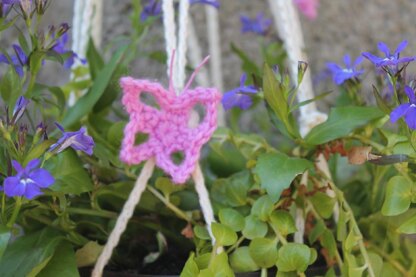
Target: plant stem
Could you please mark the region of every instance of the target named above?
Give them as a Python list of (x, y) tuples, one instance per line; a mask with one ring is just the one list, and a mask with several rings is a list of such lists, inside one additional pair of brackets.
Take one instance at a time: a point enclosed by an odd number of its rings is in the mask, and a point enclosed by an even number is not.
[(350, 138), (356, 139), (373, 147), (379, 151), (382, 152), (386, 147), (380, 144), (375, 142), (368, 138), (364, 136), (356, 134), (352, 135), (351, 134)]
[(69, 207), (66, 209), (68, 213), (82, 214), (85, 215), (97, 216), (114, 219), (118, 217), (117, 213), (109, 211), (101, 210), (94, 210), (79, 208)]
[(384, 259), (388, 262), (396, 269), (401, 273), (403, 277), (409, 277), (411, 276), (409, 272), (397, 261), (390, 257), (390, 255), (389, 255), (383, 251), (378, 247), (376, 245), (370, 244), (369, 247), (371, 248)]
[(363, 239), (363, 236), (360, 230), (353, 214), (353, 212), (351, 208), (346, 200), (343, 195), (343, 192), (338, 189), (329, 179), (328, 183), (332, 190), (336, 191), (336, 196), (340, 204), (340, 207), (345, 210), (345, 211), (349, 218), (350, 222), (350, 226), (352, 226), (352, 229), (355, 234), (358, 238), (358, 243), (360, 251), (364, 259), (365, 263), (366, 267), (367, 265), (368, 275), (371, 277), (375, 277), (375, 274), (369, 259), (368, 253), (365, 247)]
[(193, 222), (192, 218), (188, 217), (185, 212), (181, 210), (177, 207), (174, 205), (160, 193), (157, 190), (150, 186), (147, 186), (146, 189), (148, 190), (163, 203), (165, 204), (167, 208), (168, 208), (178, 216), (178, 217), (183, 219), (188, 222)]
[(228, 254), (230, 253), (235, 249), (244, 241), (245, 237), (243, 236), (241, 236), (236, 243), (226, 250), (227, 255)]
[[(323, 224), (323, 226), (326, 226), (325, 221), (323, 219), (317, 212), (312, 204), (308, 199), (307, 202), (307, 206), (310, 210), (315, 218), (317, 220)], [(335, 251), (335, 257), (338, 264), (341, 269), (343, 265), (343, 262), (338, 250), (337, 248)], [(326, 227), (324, 228), (328, 229)]]
[(268, 276), (267, 272), (267, 268), (262, 268), (261, 271), (261, 277), (267, 277)]
[(12, 228), (16, 220), (20, 210), (22, 203), (22, 197), (17, 197), (16, 200), (14, 209), (11, 217), (7, 224), (7, 226), (8, 228)]

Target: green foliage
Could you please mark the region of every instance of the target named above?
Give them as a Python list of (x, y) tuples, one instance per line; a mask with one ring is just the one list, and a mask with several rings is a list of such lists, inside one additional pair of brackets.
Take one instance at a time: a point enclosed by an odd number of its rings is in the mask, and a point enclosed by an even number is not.
[(237, 241), (237, 236), (235, 232), (229, 227), (225, 225), (218, 223), (212, 223), (211, 228), (217, 244), (225, 246), (232, 245)]
[(255, 173), (259, 176), (261, 182), (261, 186), (266, 189), (270, 197), (274, 201), (278, 201), (283, 190), (289, 187), (291, 183), (296, 176), (313, 167), (313, 164), (308, 160), (297, 158), (291, 158), (282, 153), (268, 153), (259, 156), (255, 169)]
[(276, 264), (279, 270), (286, 272), (295, 271), (299, 272), (303, 272), (307, 269), (308, 265), (314, 263), (314, 256), (313, 252), (310, 248), (305, 245), (296, 243), (289, 243), (284, 245), (279, 249), (278, 254), (278, 259)]
[(279, 211), (274, 211), (270, 216), (270, 223), (273, 229), (278, 231), (278, 232), (284, 236), (286, 236), (293, 233), (297, 231), (297, 229), (293, 218), (288, 212), (281, 210), (277, 210)]
[(412, 190), (414, 185), (409, 180), (402, 176), (395, 176), (389, 180), (387, 185), (386, 196), (382, 209), (382, 214), (389, 216), (397, 215), (402, 213), (409, 209), (409, 207), (412, 201)]
[(385, 115), (378, 108), (372, 107), (364, 107), (349, 106), (345, 107), (339, 107), (331, 109), (331, 111), (328, 117), (327, 121), (313, 128), (305, 138), (305, 142), (310, 145), (318, 145), (349, 135), (353, 130), (366, 124), (373, 120), (383, 117)]

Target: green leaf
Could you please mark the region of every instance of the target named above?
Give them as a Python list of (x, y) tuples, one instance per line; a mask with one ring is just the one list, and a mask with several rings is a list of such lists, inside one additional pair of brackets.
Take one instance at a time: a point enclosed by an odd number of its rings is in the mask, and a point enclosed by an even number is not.
[(192, 253), (186, 262), (184, 267), (181, 272), (180, 277), (191, 277), (198, 276), (199, 272), (199, 270), (198, 266), (194, 260), (194, 253)]
[(89, 39), (87, 51), (86, 55), (87, 55), (88, 64), (91, 76), (92, 79), (95, 80), (98, 73), (104, 66), (104, 62), (102, 58), (94, 44), (92, 37)]
[(330, 218), (333, 212), (333, 210), (336, 200), (333, 198), (322, 192), (317, 191), (312, 197), (310, 197), (311, 204), (312, 203), (319, 215), (326, 219)]
[(294, 219), (293, 218), (289, 213), (289, 212), (282, 210), (276, 210), (278, 211), (273, 211), (273, 212), (270, 217), (270, 222), (269, 222), (273, 229), (278, 231), (278, 232), (284, 236), (286, 236), (289, 234), (295, 233), (297, 230)]
[(310, 145), (318, 145), (346, 136), (355, 129), (362, 126), (375, 119), (383, 117), (384, 113), (375, 107), (365, 107), (348, 106), (344, 107), (339, 107), (331, 109), (328, 120), (314, 127), (305, 138), (305, 142)]
[(90, 90), (82, 97), (78, 100), (74, 106), (69, 109), (64, 118), (61, 124), (64, 128), (66, 128), (78, 122), (86, 115), (91, 111), (97, 101), (98, 101), (110, 82), (112, 76), (123, 56), (128, 47), (127, 45), (126, 45), (119, 48), (113, 56), (109, 63), (97, 74), (97, 77)]
[(276, 264), (279, 270), (286, 272), (295, 271), (300, 272), (304, 272), (307, 268), (310, 262), (311, 258), (311, 249), (307, 246), (303, 244), (295, 243), (288, 243), (280, 248), (278, 252), (278, 259)]
[(243, 171), (238, 173), (237, 173), (226, 179), (217, 179), (214, 183), (211, 190), (211, 194), (213, 199), (225, 205), (233, 207), (244, 206), (247, 202), (247, 193), (251, 183), (250, 179), (250, 175), (248, 171)]
[(199, 225), (196, 225), (194, 228), (194, 233), (197, 238), (204, 240), (209, 240), (211, 239), (208, 231), (207, 228)]
[(210, 277), (234, 277), (234, 274), (228, 262), (228, 258), (227, 253), (223, 252), (219, 254), (214, 256), (208, 268), (210, 270), (215, 274), (210, 275)]
[(289, 116), (289, 106), (288, 102), (286, 89), (276, 78), (274, 73), (270, 67), (266, 64), (264, 64), (263, 88), (265, 100), (274, 112), (277, 117), (283, 124), (293, 139), (299, 137), (299, 134)]
[(412, 191), (412, 184), (409, 180), (402, 176), (394, 176), (388, 181), (386, 190), (385, 199), (381, 210), (383, 215), (390, 216), (397, 215), (402, 213), (409, 209), (411, 203)]
[(250, 243), (249, 248), (249, 252), (251, 257), (257, 265), (261, 268), (268, 268), (274, 266), (277, 260), (278, 256), (277, 244), (277, 240), (274, 240), (266, 238), (254, 238)]
[(406, 234), (415, 234), (416, 232), (416, 216), (414, 216), (404, 222), (398, 229), (398, 232)]
[(382, 98), (379, 92), (375, 86), (373, 84), (373, 94), (376, 100), (376, 101), (378, 108), (386, 114), (390, 114), (391, 113), (391, 109), (386, 105), (386, 101)]
[(374, 273), (375, 276), (382, 276), (383, 270), (383, 259), (377, 254), (373, 252), (369, 252), (368, 254), (371, 266), (372, 266)]
[(72, 149), (67, 149), (58, 155), (53, 157), (46, 161), (45, 166), (49, 171), (55, 178), (55, 182), (50, 188), (51, 190), (71, 194), (79, 194), (93, 190), (93, 185), (89, 175), (83, 167), (82, 162), (76, 154)]
[(30, 151), (25, 157), (23, 164), (27, 164), (30, 161), (34, 159), (36, 159), (42, 156), (53, 143), (53, 141), (49, 140), (45, 140), (38, 144), (30, 150)]
[(251, 256), (249, 251), (249, 247), (247, 246), (237, 248), (231, 255), (230, 258), (230, 262), (231, 266), (235, 272), (239, 273), (240, 272), (251, 272), (256, 271), (260, 268), (259, 267), (255, 262)]
[(243, 229), (245, 224), (245, 220), (243, 216), (237, 211), (233, 209), (229, 208), (225, 208), (227, 209), (221, 209), (219, 212), (219, 218), (221, 223), (225, 225), (230, 227), (233, 230), (237, 232), (242, 230)]
[(336, 242), (334, 236), (331, 231), (327, 229), (328, 230), (325, 230), (321, 238), (321, 242), (323, 247), (327, 249), (330, 257), (333, 258), (334, 258), (337, 250), (337, 247)]
[[(0, 80), (0, 89), (1, 97), (3, 98), (4, 102), (8, 103), (9, 107), (13, 107), (17, 99), (21, 94), (22, 90), (22, 82), (17, 74), (14, 70), (13, 67), (9, 67)], [(10, 117), (13, 111), (13, 108), (12, 108), (10, 109), (9, 110), (9, 115)]]
[(3, 257), (0, 262), (0, 271), (2, 277), (27, 276), (40, 272), (47, 264), (51, 259), (57, 247), (64, 238), (65, 237), (59, 235), (55, 230), (47, 228), (41, 231), (21, 237), (7, 247)]
[(346, 251), (349, 252), (357, 245), (358, 245), (358, 241), (362, 238), (361, 237), (356, 235), (352, 229), (347, 236), (347, 237), (344, 244), (345, 248)]
[(251, 210), (251, 214), (257, 217), (261, 220), (263, 221), (267, 221), (274, 208), (274, 204), (273, 202), (268, 195), (263, 195), (255, 201), (253, 205)]
[(301, 102), (291, 107), (290, 112), (292, 112), (298, 109), (303, 106), (321, 99), (325, 97), (331, 93), (332, 93), (332, 91), (329, 91), (322, 93), (312, 98)]
[(232, 245), (237, 241), (237, 234), (229, 227), (225, 225), (218, 223), (214, 222), (211, 226), (212, 232), (216, 240), (219, 245), (227, 246)]
[(259, 219), (252, 215), (245, 217), (245, 225), (243, 230), (242, 233), (246, 238), (251, 239), (264, 237), (267, 234), (268, 228), (267, 224), (259, 220)]
[(77, 265), (75, 260), (74, 251), (72, 246), (69, 242), (63, 241), (57, 247), (57, 249), (51, 260), (47, 264), (35, 277), (54, 277), (59, 276), (72, 277), (76, 277), (80, 276), (78, 270)]
[(0, 225), (0, 261), (6, 249), (9, 242), (9, 240), (11, 236), (10, 229), (3, 225)]
[(261, 187), (265, 188), (273, 201), (278, 201), (283, 190), (289, 187), (294, 178), (308, 169), (313, 168), (313, 163), (307, 160), (299, 158), (291, 158), (282, 153), (267, 153), (259, 156), (254, 172), (259, 176), (261, 183)]
[(308, 237), (309, 242), (312, 244), (325, 232), (326, 228), (325, 223), (324, 225), (323, 221), (318, 221), (309, 234)]
[(77, 250), (75, 254), (76, 262), (77, 267), (82, 267), (94, 265), (104, 247), (104, 246), (99, 245), (97, 242), (93, 241), (89, 241), (81, 248)]
[(112, 124), (111, 126), (108, 130), (107, 135), (107, 139), (110, 144), (114, 145), (117, 149), (120, 147), (122, 139), (123, 139), (124, 135), (124, 129), (127, 123), (128, 122), (122, 121)]
[(156, 188), (160, 190), (164, 195), (165, 197), (169, 197), (172, 193), (180, 191), (184, 189), (186, 187), (184, 186), (174, 185), (171, 180), (172, 179), (164, 177), (160, 177), (156, 180), (155, 184)]
[(213, 253), (207, 253), (200, 255), (194, 259), (200, 270), (203, 269), (207, 268), (210, 262), (212, 256), (211, 254)]

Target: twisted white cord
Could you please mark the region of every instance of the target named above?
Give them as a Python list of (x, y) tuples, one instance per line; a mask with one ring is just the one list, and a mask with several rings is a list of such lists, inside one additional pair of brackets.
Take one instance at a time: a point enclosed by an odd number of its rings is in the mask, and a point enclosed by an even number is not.
[(113, 250), (117, 246), (119, 241), (122, 234), (126, 228), (129, 220), (132, 216), (136, 206), (140, 200), (142, 194), (146, 187), (148, 181), (152, 175), (154, 169), (155, 163), (154, 159), (149, 159), (145, 164), (130, 194), (128, 199), (125, 204), (109, 237), (107, 242), (96, 263), (94, 269), (92, 273), (92, 277), (101, 277), (103, 270), (105, 266), (108, 262), (112, 255)]
[(103, 1), (101, 0), (94, 0), (94, 12), (91, 29), (91, 35), (95, 45), (98, 48), (100, 48), (102, 39), (102, 29), (103, 9)]
[(168, 77), (172, 79), (175, 83), (177, 71), (177, 67), (173, 64), (173, 69), (172, 76), (170, 76), (170, 65), (174, 49), (176, 49), (176, 27), (174, 15), (174, 11), (173, 0), (163, 0), (162, 4), (163, 16), (164, 32), (166, 44), (167, 64), (167, 73)]
[[(188, 53), (190, 62), (193, 67), (196, 68), (202, 59), (201, 46), (200, 46), (196, 32), (192, 18), (192, 16), (189, 16), (188, 23), (188, 29), (189, 33), (188, 38), (189, 49)], [(209, 77), (207, 71), (205, 67), (201, 67), (199, 72), (200, 73), (195, 76), (195, 78), (198, 84), (204, 87), (208, 87), (209, 85)]]
[[(221, 47), (219, 21), (218, 10), (214, 7), (206, 4), (205, 9), (207, 25), (207, 29), (209, 46), (209, 51), (211, 56), (211, 60), (210, 67), (211, 78), (214, 85), (216, 87), (221, 91), (223, 91), (223, 75), (222, 70)], [(223, 109), (220, 104), (218, 107), (218, 114), (217, 121), (219, 126), (225, 126), (225, 114)]]
[[(75, 0), (74, 7), (73, 25), (72, 49), (76, 54), (85, 59), (90, 36), (92, 37), (97, 48), (101, 44), (102, 16), (102, 0)], [(73, 106), (78, 98), (73, 91), (69, 94), (68, 105)], [(71, 68), (75, 68), (80, 65), (80, 61), (76, 58)], [(70, 78), (74, 78), (72, 71)]]
[(177, 71), (175, 88), (177, 94), (181, 93), (185, 83), (185, 73), (186, 65), (187, 59), (186, 61), (187, 44), (189, 13), (189, 0), (180, 0), (179, 13), (179, 24), (178, 43), (177, 54), (178, 52), (177, 66), (176, 71)]
[(215, 245), (215, 239), (212, 233), (211, 226), (212, 223), (215, 222), (212, 206), (209, 198), (209, 194), (205, 186), (204, 178), (200, 167), (198, 163), (192, 175), (195, 184), (195, 188), (198, 194), (200, 206), (203, 213), (204, 219), (207, 225), (207, 228), (212, 241), (212, 244)]
[[(299, 17), (292, 1), (288, 0), (269, 0), (270, 7), (275, 20), (276, 26), (283, 41), (287, 52), (290, 65), (289, 67), (292, 80), (297, 80), (298, 72), (298, 61), (307, 61), (306, 55), (303, 51), (304, 45), (302, 32)], [(313, 127), (326, 120), (327, 115), (318, 111), (316, 104), (313, 102), (299, 108), (300, 114), (299, 120), (300, 122), (300, 132), (302, 136), (305, 136)], [(304, 76), (302, 83), (300, 84), (297, 96), (299, 102), (312, 99), (314, 96), (310, 72), (308, 69)]]
[[(304, 238), (305, 228), (305, 221), (304, 212), (302, 208), (298, 207), (296, 207), (295, 222), (296, 228), (297, 230), (294, 235), (294, 242), (299, 243), (303, 243), (304, 241), (303, 236)], [(303, 185), (307, 186), (308, 180), (308, 176), (309, 174), (307, 170), (303, 175), (302, 175), (300, 184)]]

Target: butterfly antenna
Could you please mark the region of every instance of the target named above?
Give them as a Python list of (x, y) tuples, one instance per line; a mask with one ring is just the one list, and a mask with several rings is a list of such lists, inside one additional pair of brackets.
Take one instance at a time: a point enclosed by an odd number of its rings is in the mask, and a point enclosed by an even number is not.
[(199, 71), (208, 61), (210, 57), (209, 55), (204, 58), (204, 59), (195, 69), (188, 81), (185, 87), (184, 86), (184, 91), (186, 91), (192, 83), (196, 75)]

